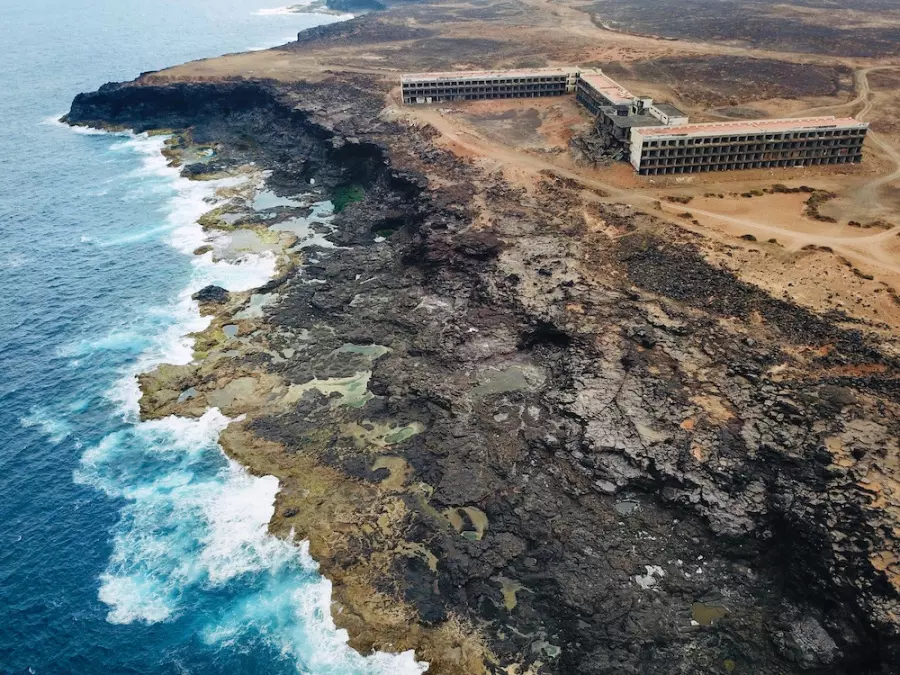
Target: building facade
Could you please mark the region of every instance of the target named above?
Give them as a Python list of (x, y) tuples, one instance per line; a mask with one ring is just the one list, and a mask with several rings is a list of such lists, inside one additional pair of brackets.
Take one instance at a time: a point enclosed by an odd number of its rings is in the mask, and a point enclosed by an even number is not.
[(647, 113), (657, 119), (664, 126), (679, 126), (688, 124), (690, 118), (674, 105), (655, 103), (651, 102), (647, 107)]
[(677, 126), (632, 128), (629, 153), (631, 163), (640, 174), (653, 175), (728, 170), (852, 163), (862, 161), (862, 145), (869, 124), (850, 118), (816, 117), (800, 119), (783, 119), (683, 125)]
[(575, 89), (577, 101), (593, 115), (599, 115), (603, 107), (623, 108), (627, 110), (631, 105), (635, 97), (626, 89), (598, 70), (579, 70)]
[(577, 100), (595, 119), (590, 157), (628, 158), (639, 174), (652, 175), (728, 170), (852, 163), (861, 161), (863, 144), (868, 125), (851, 118), (818, 117), (797, 119), (754, 120), (690, 125), (687, 115), (673, 105), (656, 103), (650, 98), (636, 96), (599, 70), (573, 67), (502, 71), (473, 71), (408, 74), (400, 77), (404, 104), (425, 104), (449, 101), (557, 96), (574, 93)]
[(551, 68), (547, 69), (503, 71), (472, 71), (408, 74), (401, 76), (401, 89), (404, 104), (424, 104), (448, 101), (559, 96), (574, 91), (578, 75), (578, 68)]

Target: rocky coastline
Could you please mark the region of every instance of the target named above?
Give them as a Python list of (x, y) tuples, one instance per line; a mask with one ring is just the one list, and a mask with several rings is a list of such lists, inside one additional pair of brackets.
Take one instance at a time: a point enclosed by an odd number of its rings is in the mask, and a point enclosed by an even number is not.
[[(323, 232), (332, 245), (296, 249), (291, 238), (278, 238), (279, 275), (248, 295), (208, 288), (196, 299), (214, 321), (197, 339), (195, 363), (158, 369), (141, 377), (143, 416), (200, 415), (213, 405), (237, 420), (221, 435), (222, 448), (254, 473), (276, 475), (281, 485), (271, 531), (310, 540), (310, 552), (334, 584), (334, 616), (360, 651), (414, 649), (434, 673), (673, 673), (892, 673), (900, 659), (899, 489), (886, 463), (897, 460), (900, 416), (897, 358), (864, 334), (767, 294), (706, 262), (693, 248), (691, 234), (627, 207), (588, 198), (573, 182), (550, 175), (530, 194), (431, 143), (432, 131), (382, 116), (385, 85), (361, 74), (332, 75), (314, 84), (256, 80), (176, 81), (150, 72), (132, 83), (110, 84), (74, 100), (68, 123), (143, 131), (174, 130), (186, 147), (214, 146), (214, 158), (183, 164), (183, 173), (198, 180), (252, 165), (270, 172), (267, 187), (284, 198), (303, 194), (342, 203)], [(226, 223), (214, 212), (209, 227), (267, 229), (267, 221)]]

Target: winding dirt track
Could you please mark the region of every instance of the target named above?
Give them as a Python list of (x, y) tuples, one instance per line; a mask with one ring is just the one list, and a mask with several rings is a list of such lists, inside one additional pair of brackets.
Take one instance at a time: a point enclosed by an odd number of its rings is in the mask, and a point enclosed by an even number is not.
[[(870, 129), (867, 136), (871, 143), (878, 147), (894, 165), (894, 170), (890, 173), (866, 183), (854, 196), (854, 201), (860, 209), (875, 213), (890, 214), (893, 210), (881, 201), (880, 194), (883, 188), (892, 182), (900, 181), (900, 152), (885, 140), (880, 133)], [(863, 69), (857, 72), (858, 99), (863, 103), (863, 107), (855, 116), (863, 121), (871, 112), (873, 105), (873, 99), (868, 81), (868, 74), (875, 70), (897, 69), (896, 65)]]
[[(624, 189), (558, 163), (551, 158), (536, 155), (488, 138), (451, 115), (445, 115), (435, 108), (411, 108), (400, 106), (395, 99), (391, 106), (394, 112), (430, 124), (438, 130), (451, 148), (502, 168), (509, 177), (523, 172), (532, 176), (528, 179), (533, 185), (533, 175), (545, 169), (605, 193), (607, 201), (628, 204), (646, 210), (654, 209), (659, 198), (658, 191), (641, 188)], [(699, 226), (688, 224), (674, 213), (653, 211), (681, 226), (721, 239), (724, 230), (732, 235), (747, 233), (762, 238), (776, 237), (789, 250), (798, 250), (808, 245), (827, 246), (836, 253), (875, 273), (900, 278), (900, 261), (890, 246), (900, 232), (900, 226), (864, 235), (857, 231), (844, 236), (793, 230), (750, 217), (737, 217), (692, 207), (690, 212), (704, 223)], [(736, 46), (702, 42), (682, 43), (678, 49), (686, 52), (728, 54), (760, 58), (768, 57), (792, 62), (833, 64), (839, 62), (854, 68), (855, 97), (850, 101), (796, 111), (793, 116), (836, 113), (850, 114), (860, 105), (855, 117), (862, 120), (870, 115), (875, 101), (867, 78), (870, 73), (881, 70), (898, 69), (898, 65), (869, 65), (860, 60), (836, 59), (821, 55), (801, 54), (749, 49)], [(588, 11), (551, 0), (522, 0), (555, 23), (557, 29), (595, 41), (610, 41), (639, 47), (658, 40), (651, 37), (618, 32), (595, 25)], [(868, 181), (849, 195), (855, 214), (872, 219), (896, 215), (884, 200), (883, 188), (900, 179), (900, 153), (880, 134), (870, 129), (866, 141), (892, 163), (893, 171)], [(372, 71), (392, 78), (396, 74), (373, 67)], [(357, 69), (335, 66), (343, 71)]]
[[(546, 169), (587, 187), (602, 190), (608, 195), (605, 201), (629, 204), (646, 210), (655, 206), (659, 198), (655, 192), (641, 189), (624, 189), (587, 176), (551, 161), (490, 140), (469, 127), (462, 128), (462, 124), (451, 115), (445, 115), (439, 109), (423, 107), (405, 111), (424, 123), (430, 124), (438, 130), (449, 145), (465, 153), (494, 163), (508, 171), (523, 170), (531, 175)], [(797, 231), (747, 218), (739, 218), (692, 207), (691, 214), (764, 238), (775, 237), (784, 242), (788, 250), (798, 250), (807, 245), (826, 246), (858, 265), (868, 267), (874, 271), (900, 276), (900, 263), (885, 250), (887, 244), (900, 233), (900, 226), (862, 236), (837, 236)], [(895, 171), (870, 183), (873, 200), (877, 200), (879, 188), (900, 176), (900, 154), (879, 137), (875, 143), (895, 161)], [(708, 232), (705, 227), (694, 228), (668, 212), (654, 212), (688, 229)], [(861, 79), (862, 86), (859, 97), (868, 104), (866, 111), (871, 109), (868, 93), (868, 84), (864, 74)]]

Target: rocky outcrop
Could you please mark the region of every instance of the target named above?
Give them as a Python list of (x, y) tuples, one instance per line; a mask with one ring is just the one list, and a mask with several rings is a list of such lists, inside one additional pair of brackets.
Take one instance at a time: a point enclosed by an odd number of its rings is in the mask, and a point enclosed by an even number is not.
[(221, 304), (225, 303), (229, 300), (230, 296), (229, 292), (225, 289), (216, 285), (208, 285), (192, 295), (192, 299), (196, 300), (201, 304)]
[[(361, 136), (386, 135), (399, 132), (395, 126), (372, 120), (365, 107), (381, 105), (377, 96), (346, 83), (338, 87), (299, 84), (279, 86), (269, 82), (230, 81), (213, 83), (201, 82), (159, 83), (159, 75), (147, 74), (135, 83), (113, 83), (105, 85), (96, 92), (77, 95), (64, 120), (71, 124), (132, 129), (137, 132), (152, 130), (189, 129), (191, 139), (197, 144), (218, 144), (222, 150), (216, 163), (219, 170), (243, 162), (256, 161), (273, 171), (271, 186), (295, 189), (314, 180), (319, 186), (328, 187), (354, 182), (370, 185), (384, 179), (397, 182), (396, 188), (401, 192), (418, 190), (415, 177), (398, 175), (387, 166), (384, 146), (372, 140), (361, 140)], [(335, 133), (335, 124), (342, 126), (342, 133)]]
[[(240, 343), (200, 338), (210, 356), (202, 363), (144, 376), (144, 414), (197, 414), (210, 404), (246, 417), (223, 434), (225, 450), (257, 472), (274, 474), (282, 481), (272, 531), (303, 535), (335, 586), (336, 620), (348, 628), (358, 649), (415, 647), (436, 673), (523, 672), (572, 673), (891, 673), (898, 653), (897, 482), (898, 429), (897, 364), (866, 337), (747, 286), (697, 256), (686, 234), (625, 207), (584, 205), (573, 187), (547, 181), (528, 195), (431, 145), (428, 131), (372, 119), (380, 91), (353, 80), (289, 86), (263, 82), (168, 83), (149, 75), (134, 85), (110, 85), (75, 100), (69, 122), (151, 128), (187, 128), (198, 143), (216, 143), (221, 163), (254, 161), (272, 171), (272, 187), (294, 194), (312, 181), (329, 191), (352, 182), (366, 189), (335, 218), (334, 249), (313, 250), (304, 266), (259, 292), (275, 296), (258, 318), (240, 320), (247, 298), (223, 298), (216, 324), (240, 323)], [(472, 226), (480, 214), (476, 194), (489, 205), (489, 228)]]

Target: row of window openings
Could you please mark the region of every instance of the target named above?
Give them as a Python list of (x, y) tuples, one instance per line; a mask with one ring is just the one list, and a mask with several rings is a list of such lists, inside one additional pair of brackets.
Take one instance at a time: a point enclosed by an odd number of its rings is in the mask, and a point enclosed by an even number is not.
[(646, 165), (694, 165), (728, 163), (741, 163), (763, 161), (800, 160), (829, 159), (837, 159), (849, 157), (856, 158), (862, 158), (862, 152), (827, 155), (807, 155), (801, 154), (789, 157), (756, 155), (752, 156), (739, 156), (731, 155), (708, 158), (681, 158), (683, 161), (675, 161), (680, 158), (657, 158), (645, 156), (641, 156), (641, 164)]
[(834, 130), (815, 132), (796, 132), (784, 134), (767, 134), (763, 137), (762, 135), (709, 137), (690, 139), (681, 139), (661, 141), (649, 141), (644, 144), (650, 147), (666, 147), (703, 144), (766, 140), (771, 141), (826, 138), (851, 136), (856, 137), (864, 136), (865, 130), (861, 129), (848, 129), (846, 130)]
[(861, 156), (847, 156), (836, 158), (815, 158), (807, 160), (777, 160), (758, 162), (735, 163), (715, 165), (711, 164), (704, 164), (696, 166), (658, 166), (650, 167), (642, 166), (638, 172), (645, 175), (658, 175), (662, 173), (684, 173), (683, 169), (699, 169), (700, 172), (717, 170), (736, 169), (763, 168), (763, 166), (776, 166), (783, 167), (807, 164), (824, 164), (852, 163), (860, 160)]
[(745, 170), (757, 168), (784, 167), (801, 166), (819, 164), (837, 164), (854, 163), (843, 159), (839, 161), (834, 161), (798, 163), (792, 161), (753, 163), (734, 165), (683, 167), (664, 167), (642, 168), (638, 172), (643, 175), (653, 175), (687, 173), (700, 173), (727, 170)]
[(564, 84), (552, 84), (550, 85), (522, 85), (518, 86), (498, 85), (473, 86), (457, 87), (444, 87), (416, 89), (408, 89), (404, 90), (403, 94), (422, 95), (436, 94), (449, 91), (455, 92), (484, 91), (512, 91), (517, 90), (540, 91), (565, 91)]
[(491, 98), (539, 98), (552, 93), (544, 92), (535, 92), (514, 91), (510, 92), (489, 93), (489, 95), (479, 94), (446, 94), (431, 96), (409, 96), (404, 98), (404, 103), (424, 102), (425, 99), (430, 99), (430, 102), (472, 100), (486, 99)]
[(611, 104), (607, 101), (599, 101), (591, 97), (576, 95), (576, 100), (586, 108), (593, 114), (599, 114), (600, 108)]
[(817, 141), (795, 145), (788, 143), (783, 143), (744, 145), (723, 144), (722, 146), (690, 146), (671, 149), (657, 150), (651, 146), (649, 151), (645, 145), (645, 152), (662, 156), (687, 155), (700, 155), (715, 154), (723, 152), (736, 152), (741, 153), (748, 152), (793, 149), (803, 150), (807, 149), (859, 147), (861, 143), (856, 143), (851, 139), (840, 139), (829, 141)]
[(416, 83), (401, 83), (404, 88), (438, 87), (480, 85), (507, 84), (544, 83), (554, 83), (565, 84), (567, 78), (561, 77), (544, 77), (540, 78), (511, 78), (484, 80), (461, 80), (435, 81)]
[(610, 105), (613, 103), (607, 98), (598, 94), (596, 95), (591, 92), (581, 89), (577, 91), (576, 100), (585, 100), (598, 105)]
[(420, 94), (408, 95), (404, 97), (404, 102), (410, 102), (425, 99), (431, 99), (435, 101), (446, 100), (476, 100), (480, 98), (514, 97), (542, 97), (556, 94), (560, 95), (564, 92), (512, 90), (513, 91), (487, 92), (443, 92), (439, 94)]
[(755, 151), (743, 151), (733, 148), (722, 149), (718, 152), (706, 153), (679, 153), (652, 151), (644, 150), (641, 154), (646, 157), (654, 157), (695, 158), (701, 159), (710, 157), (725, 156), (760, 155), (760, 154), (776, 156), (791, 153), (803, 154), (811, 156), (834, 154), (858, 153), (862, 152), (862, 146), (845, 146), (843, 147), (821, 148), (791, 148), (775, 149), (771, 148)]

